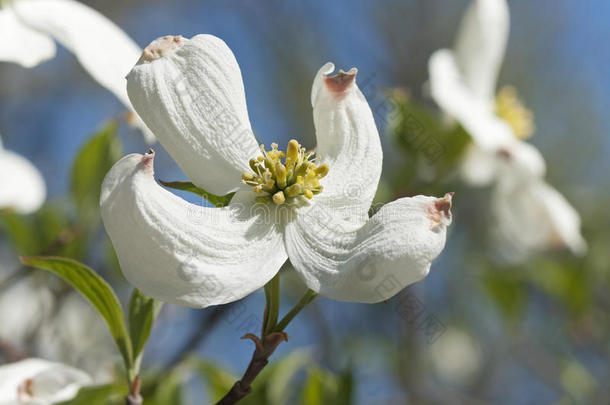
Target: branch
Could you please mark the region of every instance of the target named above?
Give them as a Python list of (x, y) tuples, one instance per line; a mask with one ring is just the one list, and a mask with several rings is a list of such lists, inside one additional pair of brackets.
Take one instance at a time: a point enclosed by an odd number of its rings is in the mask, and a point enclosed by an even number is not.
[(268, 363), (268, 359), (274, 352), (281, 342), (288, 340), (288, 335), (283, 331), (297, 314), (319, 294), (310, 289), (305, 294), (295, 306), (276, 324), (279, 305), (279, 277), (275, 277), (265, 288), (265, 292), (267, 304), (265, 310), (264, 320), (262, 334), (262, 339), (252, 334), (248, 334), (242, 337), (242, 339), (251, 339), (255, 344), (255, 349), (250, 362), (244, 374), (240, 380), (235, 383), (231, 389), (216, 405), (233, 405), (252, 392), (251, 384)]
[(240, 380), (235, 383), (231, 389), (216, 405), (231, 405), (236, 403), (246, 396), (252, 391), (251, 384), (268, 363), (268, 359), (273, 353), (280, 343), (288, 339), (287, 333), (281, 332), (273, 332), (265, 336), (262, 340), (252, 334), (248, 334), (242, 337), (242, 339), (251, 339), (255, 344), (255, 349), (250, 362), (246, 371)]

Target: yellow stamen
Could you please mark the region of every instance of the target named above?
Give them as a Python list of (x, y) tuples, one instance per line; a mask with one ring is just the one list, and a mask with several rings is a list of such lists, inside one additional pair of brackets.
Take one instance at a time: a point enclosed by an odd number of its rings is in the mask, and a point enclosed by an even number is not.
[(285, 189), (285, 195), (288, 197), (295, 197), (302, 194), (303, 192), (303, 187), (299, 184), (293, 184)]
[(272, 199), (275, 204), (279, 205), (285, 202), (285, 196), (283, 192), (281, 191), (279, 191), (273, 195), (272, 198)]
[(261, 156), (251, 159), (249, 163), (253, 173), (243, 173), (242, 182), (253, 187), (255, 193), (264, 195), (257, 197), (257, 202), (265, 199), (279, 205), (301, 196), (310, 199), (323, 190), (318, 181), (328, 174), (329, 169), (327, 164), (317, 165), (318, 159), (313, 151), (308, 151), (295, 140), (290, 140), (286, 153), (278, 149), (278, 145), (272, 142), (270, 150), (265, 150), (264, 145), (260, 145)]
[(277, 162), (276, 165), (276, 177), (278, 188), (282, 189), (286, 187), (286, 178), (287, 172), (286, 168), (281, 162)]
[(534, 117), (532, 112), (526, 108), (519, 98), (514, 87), (510, 86), (505, 86), (501, 88), (496, 97), (496, 113), (510, 125), (516, 137), (521, 140), (527, 139), (532, 136), (535, 131)]
[(315, 169), (315, 173), (321, 178), (325, 177), (328, 173), (329, 172), (329, 168), (328, 165), (324, 164), (319, 166)]

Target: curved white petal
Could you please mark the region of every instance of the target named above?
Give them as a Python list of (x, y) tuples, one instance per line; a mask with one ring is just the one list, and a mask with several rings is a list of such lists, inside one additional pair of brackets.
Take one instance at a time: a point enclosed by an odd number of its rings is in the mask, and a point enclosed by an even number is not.
[(460, 168), (462, 176), (467, 183), (473, 186), (478, 187), (489, 185), (496, 177), (499, 163), (497, 154), (483, 149), (473, 143), (468, 146), (465, 152)]
[(23, 157), (13, 152), (2, 149), (0, 145), (0, 208), (12, 208), (21, 213), (30, 213), (36, 211), (44, 202), (46, 195), (46, 188), (44, 180), (40, 172), (34, 167), (32, 163)]
[(10, 7), (0, 8), (0, 37), (3, 41), (0, 45), (0, 61), (17, 63), (27, 68), (33, 67), (53, 57), (56, 51), (55, 44), (50, 38), (43, 34), (29, 28), (20, 21)]
[(509, 34), (509, 11), (506, 0), (473, 0), (464, 15), (457, 38), (455, 49), (455, 57), (465, 84), (474, 94), (485, 100), (493, 100), (495, 93), (497, 79), (504, 56)]
[(314, 122), (316, 130), (317, 146), (316, 154), (330, 167), (329, 173), (322, 181), (325, 195), (348, 200), (356, 207), (361, 207), (360, 212), (365, 216), (376, 192), (381, 172), (383, 156), (379, 136), (370, 107), (355, 81), (357, 70), (353, 68), (347, 72), (340, 71), (336, 76), (328, 76), (334, 69), (333, 63), (327, 63), (320, 69), (315, 78), (312, 89), (312, 99)]
[(384, 206), (365, 224), (344, 220), (334, 212), (333, 199), (322, 198), (307, 211), (300, 211), (296, 218), (286, 224), (285, 241), (290, 260), (310, 288), (328, 297), (339, 300), (373, 303), (388, 299), (410, 284), (420, 280), (428, 274), (432, 261), (442, 252), (446, 237), (446, 228), (451, 222), (451, 195), (441, 199), (423, 196), (400, 199)]
[(144, 51), (140, 61), (129, 74), (127, 89), (131, 100), (138, 113), (193, 183), (215, 194), (225, 194), (241, 187), (241, 173), (250, 171), (248, 163), (250, 158), (258, 156), (260, 152), (250, 126), (240, 69), (232, 52), (222, 40), (210, 35), (198, 35), (189, 40), (178, 36), (162, 37), (152, 42)]
[(236, 202), (225, 208), (208, 208), (188, 203), (158, 185), (153, 176), (153, 152), (145, 155), (134, 154), (126, 156), (113, 166), (103, 182), (100, 202), (103, 222), (116, 251), (124, 275), (134, 285), (150, 296), (165, 301), (193, 307), (202, 307), (230, 302), (241, 298), (261, 287), (275, 275), (286, 259), (281, 235), (262, 207), (250, 201), (240, 201), (238, 196)]
[(559, 192), (541, 179), (534, 177), (526, 178), (505, 174), (500, 178), (493, 197), (493, 209), (500, 239), (510, 256), (518, 258), (524, 258), (530, 253), (536, 251), (542, 251), (554, 248), (568, 248), (575, 254), (583, 254), (587, 251), (586, 242), (580, 232), (581, 223), (579, 214)]
[(432, 97), (442, 110), (457, 120), (472, 137), (475, 142), (482, 148), (489, 151), (495, 151), (504, 146), (513, 143), (516, 139), (509, 125), (501, 119), (495, 115), (493, 103), (479, 97), (464, 83), (459, 71), (453, 54), (450, 50), (442, 49), (434, 53), (429, 60), (430, 88)]
[(42, 359), (30, 358), (18, 362), (0, 366), (0, 404), (27, 404), (46, 405), (69, 400), (75, 397), (80, 387), (91, 384), (91, 378), (85, 373), (72, 367), (59, 363), (50, 362)]
[[(42, 33), (50, 35), (73, 53), (84, 68), (98, 83), (112, 92), (128, 109), (132, 109), (126, 90), (126, 81), (125, 77), (140, 57), (141, 49), (123, 30), (97, 11), (79, 2), (71, 0), (17, 0), (11, 4), (22, 23)], [(146, 142), (151, 142), (150, 131), (145, 126), (137, 125), (143, 131)]]
[(471, 144), (467, 149), (461, 165), (461, 172), (466, 182), (474, 186), (484, 186), (489, 184), (499, 176), (505, 175), (526, 179), (530, 177), (534, 177), (543, 178), (546, 172), (546, 165), (544, 160), (538, 149), (532, 145), (515, 139), (514, 141), (495, 151), (489, 151), (481, 148), (476, 144)]
[(528, 178), (532, 177), (543, 178), (546, 173), (546, 164), (539, 150), (534, 146), (522, 141), (516, 140), (497, 151), (497, 156), (501, 162), (498, 170), (512, 177)]

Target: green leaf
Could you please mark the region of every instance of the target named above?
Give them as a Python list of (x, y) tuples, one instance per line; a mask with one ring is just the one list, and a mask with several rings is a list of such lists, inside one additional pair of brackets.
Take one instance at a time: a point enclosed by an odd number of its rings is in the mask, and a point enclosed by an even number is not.
[(338, 389), (335, 404), (340, 405), (351, 405), (354, 389), (354, 383), (353, 372), (351, 368), (347, 368), (339, 377), (338, 384)]
[(353, 373), (349, 368), (339, 376), (321, 367), (313, 367), (308, 370), (306, 381), (305, 380), (301, 394), (301, 403), (304, 405), (319, 405), (326, 404), (349, 405), (352, 403), (353, 389)]
[(137, 365), (140, 356), (145, 346), (150, 334), (154, 321), (162, 306), (161, 302), (147, 296), (137, 289), (134, 289), (130, 300), (129, 309), (129, 333), (133, 350), (133, 356)]
[(133, 365), (132, 346), (125, 324), (123, 312), (120, 304), (110, 285), (103, 280), (96, 272), (87, 266), (69, 258), (46, 256), (20, 257), (23, 263), (30, 266), (51, 271), (61, 277), (79, 291), (97, 310), (106, 322), (111, 334), (115, 341), (124, 360), (127, 370), (131, 370)]
[(128, 387), (124, 384), (108, 384), (108, 385), (84, 387), (79, 390), (77, 396), (70, 400), (57, 403), (57, 405), (97, 405), (120, 404), (124, 403), (124, 398), (128, 392)]
[(226, 195), (222, 196), (218, 196), (210, 193), (194, 185), (193, 183), (185, 181), (165, 182), (166, 181), (158, 180), (162, 185), (166, 187), (175, 189), (194, 193), (204, 198), (216, 207), (222, 207), (227, 206), (230, 202), (232, 198), (235, 193), (230, 193)]
[(122, 149), (120, 141), (116, 135), (117, 129), (117, 123), (112, 121), (89, 139), (79, 150), (71, 168), (71, 195), (81, 218), (90, 221), (99, 219), (99, 199), (102, 182), (106, 174), (115, 162), (119, 160), (122, 155)]
[(324, 393), (325, 389), (324, 384), (324, 378), (323, 371), (318, 368), (313, 368), (308, 371), (307, 378), (304, 384), (302, 393), (301, 402), (304, 405), (324, 405)]

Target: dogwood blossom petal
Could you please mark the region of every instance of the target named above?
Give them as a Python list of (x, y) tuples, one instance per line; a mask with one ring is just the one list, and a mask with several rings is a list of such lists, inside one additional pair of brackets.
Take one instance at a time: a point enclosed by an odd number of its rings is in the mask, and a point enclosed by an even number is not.
[[(79, 2), (71, 0), (18, 0), (11, 3), (11, 7), (25, 26), (54, 38), (74, 54), (82, 66), (98, 83), (112, 92), (127, 108), (132, 109), (126, 90), (126, 81), (125, 77), (140, 57), (141, 49), (128, 35), (112, 22), (95, 10)], [(145, 140), (150, 143), (154, 141), (152, 133), (137, 117), (130, 121), (143, 132)]]
[(500, 171), (508, 173), (511, 176), (524, 178), (533, 177), (543, 178), (546, 173), (546, 164), (539, 150), (534, 146), (526, 142), (515, 140), (515, 141), (498, 150), (497, 154), (500, 159), (497, 160), (501, 163)]
[(258, 145), (251, 129), (247, 111), (243, 84), (239, 67), (232, 52), (222, 40), (210, 35), (198, 35), (189, 40), (178, 36), (163, 37), (154, 41), (145, 49), (139, 62), (127, 76), (127, 90), (136, 110), (191, 181), (200, 187), (215, 194), (225, 194), (239, 188), (242, 173), (249, 171), (248, 160), (260, 154)]
[(500, 178), (494, 190), (492, 207), (497, 225), (498, 234), (511, 259), (518, 260), (535, 251), (542, 251), (554, 248), (567, 248), (575, 254), (582, 255), (587, 251), (587, 245), (580, 231), (581, 223), (579, 214), (559, 192), (540, 178), (532, 177), (526, 179), (506, 174)]
[(0, 208), (11, 208), (20, 213), (30, 213), (38, 210), (45, 200), (46, 194), (46, 188), (44, 180), (42, 176), (32, 163), (23, 157), (13, 152), (3, 149), (0, 142)]
[(330, 168), (329, 173), (322, 182), (327, 196), (334, 195), (350, 199), (355, 207), (360, 207), (360, 213), (366, 215), (376, 191), (381, 172), (383, 158), (379, 136), (370, 107), (356, 83), (357, 70), (353, 68), (347, 72), (340, 71), (335, 76), (329, 76), (334, 70), (333, 63), (327, 63), (319, 71), (315, 77), (311, 95), (317, 142), (317, 154)]
[[(113, 244), (125, 277), (135, 286), (156, 299), (193, 307), (202, 307), (230, 302), (241, 298), (261, 287), (275, 275), (287, 257), (280, 234), (274, 222), (267, 216), (266, 205), (258, 205), (253, 202), (253, 192), (238, 193), (231, 205), (223, 208), (211, 208), (190, 204), (158, 185), (153, 176), (153, 163), (154, 151), (145, 155), (133, 154), (126, 156), (113, 166), (103, 182), (100, 204), (103, 222)], [(241, 196), (248, 195), (249, 200)]]
[(506, 0), (473, 0), (464, 15), (457, 38), (455, 49), (455, 58), (464, 83), (475, 95), (485, 100), (493, 100), (495, 93), (498, 75), (504, 56), (509, 34), (509, 11)]
[(0, 61), (17, 63), (28, 68), (33, 67), (51, 58), (55, 55), (56, 49), (54, 42), (50, 38), (43, 34), (27, 27), (16, 16), (11, 7), (0, 8), (0, 38), (3, 38), (2, 46), (0, 46)]
[(500, 172), (512, 172), (512, 176), (518, 176), (526, 178), (529, 176), (543, 178), (546, 172), (546, 165), (544, 159), (536, 147), (516, 139), (496, 151), (491, 151), (480, 148), (477, 144), (471, 144), (466, 151), (461, 166), (461, 172), (466, 182), (474, 186), (484, 186), (489, 184), (496, 179)]
[(492, 153), (479, 147), (475, 144), (469, 144), (466, 150), (464, 157), (460, 166), (461, 173), (466, 183), (475, 186), (485, 186), (491, 183), (496, 177), (498, 169), (498, 156), (494, 153)]
[(72, 367), (59, 363), (50, 362), (42, 359), (30, 358), (18, 362), (0, 366), (0, 404), (7, 405), (17, 404), (50, 405), (55, 403), (69, 400), (75, 397), (81, 387), (91, 384), (91, 378), (85, 373)]
[(432, 261), (439, 255), (445, 244), (446, 228), (451, 223), (451, 194), (441, 198), (421, 196), (399, 199), (382, 207), (366, 224), (344, 220), (342, 215), (334, 213), (333, 198), (322, 198), (307, 211), (303, 211), (286, 224), (285, 238), (287, 251), (291, 262), (310, 288), (321, 294), (336, 300), (375, 303), (390, 298), (406, 286), (422, 279), (428, 274)]
[(502, 147), (515, 141), (510, 125), (495, 115), (493, 103), (479, 97), (466, 86), (462, 79), (452, 52), (445, 49), (434, 52), (429, 61), (430, 85), (431, 95), (436, 102), (447, 114), (456, 119), (473, 138), (476, 143), (482, 148), (489, 151), (495, 151)]

